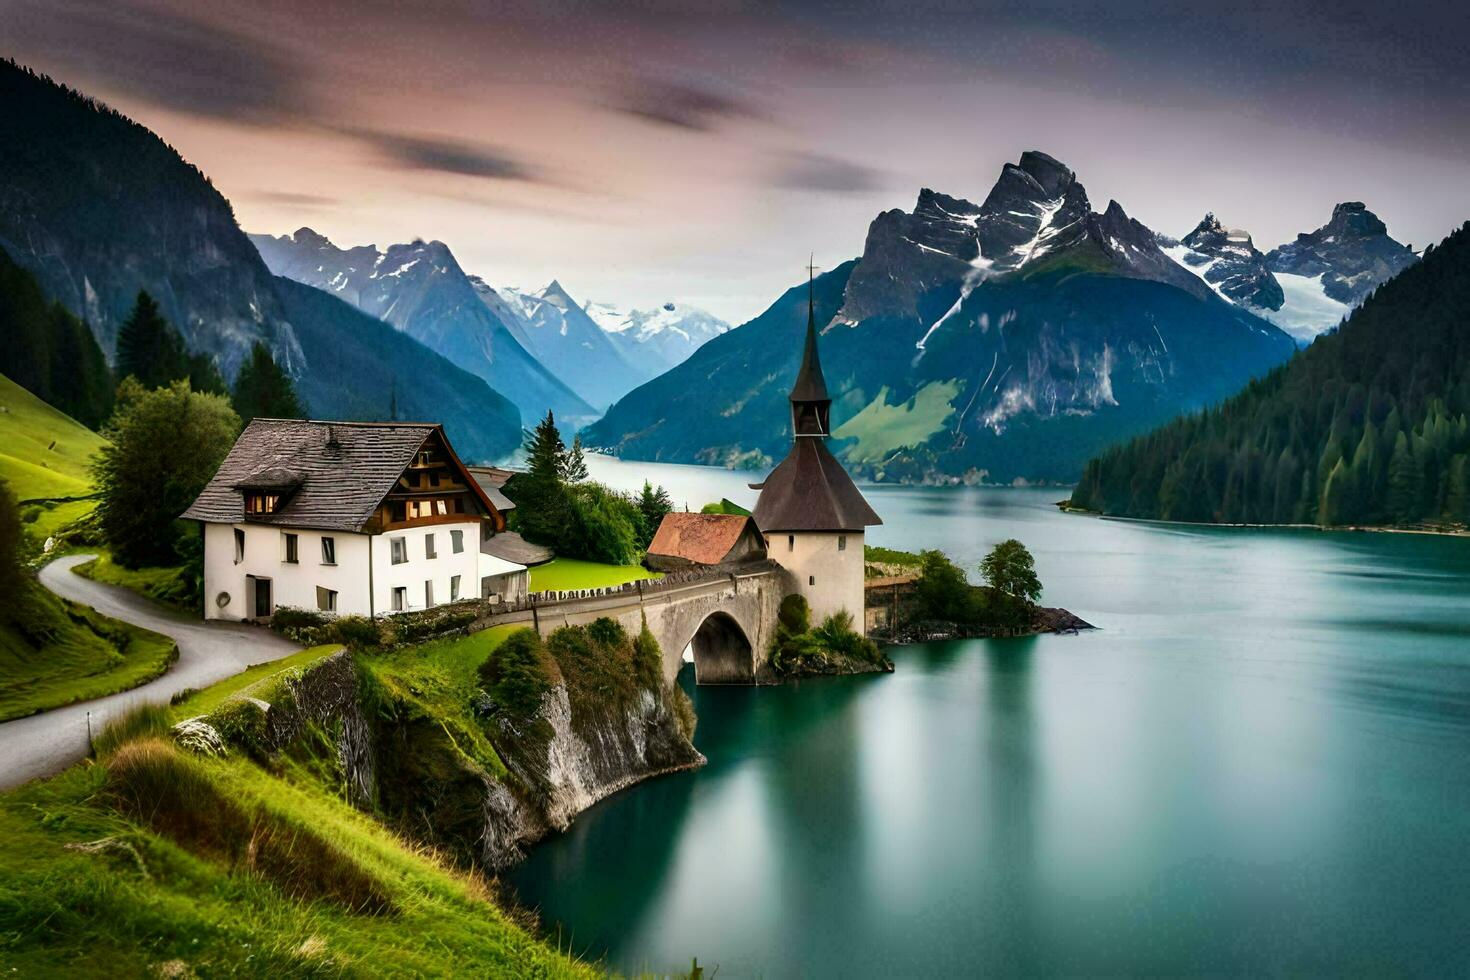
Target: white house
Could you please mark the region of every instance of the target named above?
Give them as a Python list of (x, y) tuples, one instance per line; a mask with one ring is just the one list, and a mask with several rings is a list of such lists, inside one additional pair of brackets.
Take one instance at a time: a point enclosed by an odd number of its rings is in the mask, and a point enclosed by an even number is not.
[(265, 620), (280, 606), (370, 616), (422, 609), (457, 600), (493, 596), (514, 599), (527, 595), (527, 568), (487, 553), (486, 544), (505, 528), (504, 517), (455, 454), (439, 424), (364, 423), (255, 419), (247, 426), (209, 484), (182, 517), (199, 521), (203, 528), (205, 618), (229, 620)]

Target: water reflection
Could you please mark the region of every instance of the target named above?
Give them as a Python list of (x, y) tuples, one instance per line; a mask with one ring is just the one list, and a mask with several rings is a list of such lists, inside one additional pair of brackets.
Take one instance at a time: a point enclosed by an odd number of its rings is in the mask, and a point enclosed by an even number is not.
[[(725, 976), (834, 976), (1145, 973), (1470, 975), (1464, 924), (1470, 916), (1470, 573), (1470, 541), (1413, 536), (1173, 527), (1066, 517), (1051, 507), (1059, 492), (882, 488), (870, 494), (885, 520), (874, 541), (904, 548), (942, 547), (972, 568), (993, 542), (1017, 535), (1035, 554), (1048, 597), (1104, 628), (1092, 635), (930, 644), (896, 651), (896, 674), (769, 689), (704, 688), (694, 692), (707, 769), (637, 787), (582, 815), (569, 834), (538, 849), (513, 877), (523, 893), (623, 970), (685, 968), (693, 954)], [(739, 494), (748, 475), (666, 466), (654, 480), (679, 479), (692, 505)], [(646, 467), (596, 462), (597, 476), (640, 487)]]

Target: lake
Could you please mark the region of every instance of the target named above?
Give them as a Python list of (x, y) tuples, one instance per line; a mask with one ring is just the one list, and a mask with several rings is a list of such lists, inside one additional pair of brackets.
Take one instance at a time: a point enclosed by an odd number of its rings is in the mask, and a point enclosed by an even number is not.
[[(626, 971), (688, 969), (692, 956), (724, 977), (1155, 973), (1468, 974), (1470, 959), (1470, 540), (1428, 536), (1198, 528), (1100, 520), (1057, 512), (1058, 489), (863, 487), (886, 524), (870, 532), (869, 544), (943, 549), (971, 569), (994, 542), (1016, 536), (1034, 552), (1047, 603), (1064, 606), (1101, 628), (1085, 635), (939, 643), (893, 649), (894, 675), (812, 680), (777, 688), (695, 688), (684, 673), (700, 719), (694, 742), (710, 760), (703, 770), (654, 780), (619, 794), (581, 815), (569, 831), (537, 847), (509, 881), (564, 945)], [(649, 476), (693, 509), (722, 495), (750, 505), (752, 473), (592, 459), (593, 477), (633, 489)]]

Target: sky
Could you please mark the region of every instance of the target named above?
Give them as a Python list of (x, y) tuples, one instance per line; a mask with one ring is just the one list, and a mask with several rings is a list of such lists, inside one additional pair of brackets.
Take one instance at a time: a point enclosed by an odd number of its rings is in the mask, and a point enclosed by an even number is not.
[(1027, 149), (1045, 150), (1075, 170), (1098, 211), (1112, 198), (1150, 227), (1179, 237), (1210, 210), (1267, 249), (1324, 224), (1337, 201), (1364, 200), (1398, 239), (1422, 249), (1470, 216), (1470, 24), (1461, 2), (1106, 3), (871, 0), (808, 4), (673, 0), (396, 3), (391, 0), (0, 0), (0, 52), (96, 96), (150, 127), (214, 180), (247, 231), (282, 235), (308, 225), (343, 246), (439, 238), (467, 269), (495, 284), (536, 288), (556, 277), (578, 299), (645, 307), (671, 300), (701, 306), (737, 324), (755, 316), (803, 275), (809, 252), (827, 269), (861, 253), (867, 226), (882, 209), (911, 208), (921, 186), (980, 202), (1005, 164)]

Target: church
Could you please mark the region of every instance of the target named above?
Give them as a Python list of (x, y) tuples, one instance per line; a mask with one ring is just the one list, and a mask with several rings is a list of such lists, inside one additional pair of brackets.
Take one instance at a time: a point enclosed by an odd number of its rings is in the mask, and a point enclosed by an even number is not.
[(866, 527), (882, 524), (845, 469), (825, 445), (830, 433), (830, 399), (821, 366), (810, 281), (808, 319), (803, 357), (789, 397), (793, 439), (789, 453), (761, 484), (751, 484), (760, 494), (752, 517), (765, 538), (768, 556), (783, 566), (792, 576), (795, 591), (807, 598), (813, 624), (843, 609), (851, 613), (856, 629), (864, 629), (864, 540)]

